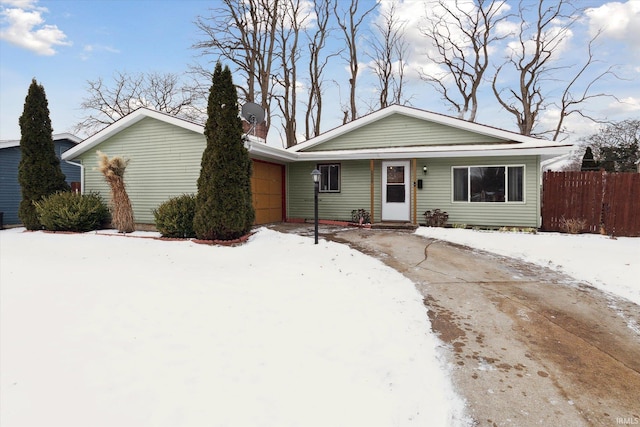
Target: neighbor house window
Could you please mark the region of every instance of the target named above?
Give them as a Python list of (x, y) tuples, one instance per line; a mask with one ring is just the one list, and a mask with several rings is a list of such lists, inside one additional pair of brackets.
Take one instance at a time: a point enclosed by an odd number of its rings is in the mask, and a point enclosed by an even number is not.
[(524, 202), (524, 166), (469, 166), (465, 167), (453, 167), (453, 202)]
[(340, 164), (319, 164), (317, 167), (321, 173), (319, 189), (320, 192), (340, 192)]

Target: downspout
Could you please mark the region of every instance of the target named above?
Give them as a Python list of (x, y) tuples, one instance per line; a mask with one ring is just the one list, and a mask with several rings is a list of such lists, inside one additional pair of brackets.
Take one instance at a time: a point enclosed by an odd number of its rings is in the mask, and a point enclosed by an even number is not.
[(372, 224), (375, 222), (374, 215), (375, 217), (375, 210), (374, 212), (375, 206), (374, 202), (375, 200), (375, 164), (373, 159), (370, 159), (370, 220)]
[(413, 201), (412, 202), (412, 224), (417, 226), (417, 159), (411, 159), (411, 169), (412, 197)]
[(80, 180), (81, 186), (81, 194), (84, 194), (85, 192), (84, 174), (85, 170), (83, 164), (70, 161), (71, 160), (65, 160), (65, 162), (72, 165), (77, 166), (80, 168), (81, 176)]

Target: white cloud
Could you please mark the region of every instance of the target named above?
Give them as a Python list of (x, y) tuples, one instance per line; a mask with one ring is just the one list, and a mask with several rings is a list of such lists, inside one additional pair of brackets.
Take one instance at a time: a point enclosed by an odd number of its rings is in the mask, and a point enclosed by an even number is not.
[(16, 7), (22, 9), (31, 9), (37, 7), (35, 6), (38, 0), (0, 0), (0, 4), (2, 5), (6, 5), (10, 7)]
[(15, 6), (8, 8), (3, 8), (0, 13), (4, 25), (0, 31), (0, 39), (5, 40), (17, 46), (34, 52), (40, 55), (52, 56), (56, 53), (54, 46), (63, 46), (72, 45), (67, 40), (67, 35), (55, 25), (46, 25), (42, 15), (48, 9), (35, 6), (38, 2), (31, 0), (1, 0), (2, 5)]
[(119, 54), (120, 50), (107, 45), (92, 44), (88, 44), (83, 46), (82, 54), (81, 52), (80, 57), (83, 61), (85, 61), (91, 58), (94, 53), (101, 52), (106, 52), (115, 54)]
[(631, 96), (624, 98), (620, 99), (620, 102), (613, 102), (609, 104), (609, 110), (614, 113), (621, 114), (628, 114), (640, 112), (640, 99)]
[(617, 2), (610, 2), (596, 8), (591, 8), (586, 11), (586, 14), (589, 19), (590, 34), (593, 36), (602, 30), (604, 36), (611, 39), (624, 41), (636, 49), (640, 49), (640, 1), (634, 0), (630, 0), (625, 3)]

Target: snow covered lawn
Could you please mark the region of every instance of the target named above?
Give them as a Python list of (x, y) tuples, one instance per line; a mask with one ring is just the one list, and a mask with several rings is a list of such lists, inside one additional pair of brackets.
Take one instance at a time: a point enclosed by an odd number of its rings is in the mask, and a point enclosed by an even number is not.
[(537, 264), (561, 272), (592, 285), (607, 292), (620, 296), (640, 305), (640, 238), (620, 237), (613, 240), (606, 236), (588, 234), (576, 235), (557, 233), (542, 233), (534, 234), (511, 232), (482, 231), (463, 229), (421, 227), (415, 232), (423, 236), (452, 242)]
[(55, 426), (438, 426), (462, 425), (463, 403), (454, 393), (420, 296), (409, 280), (376, 260), (341, 245), (322, 240), (316, 247), (311, 239), (260, 229), (247, 244), (237, 247), (210, 247), (186, 241), (169, 241), (98, 234), (51, 234), (16, 229), (0, 231), (0, 425), (8, 427), (20, 425)]

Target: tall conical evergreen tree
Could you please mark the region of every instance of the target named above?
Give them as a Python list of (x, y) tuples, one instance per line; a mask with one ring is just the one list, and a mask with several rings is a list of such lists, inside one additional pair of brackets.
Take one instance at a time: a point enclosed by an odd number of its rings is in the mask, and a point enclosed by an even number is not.
[(591, 149), (591, 147), (587, 147), (584, 155), (582, 161), (581, 167), (581, 171), (597, 171), (598, 169), (598, 164), (594, 159), (593, 153)]
[(197, 238), (207, 240), (230, 240), (238, 238), (248, 233), (253, 225), (255, 214), (252, 202), (251, 187), (251, 161), (242, 139), (242, 124), (238, 114), (237, 94), (229, 68), (217, 63), (213, 74), (212, 83), (208, 100), (208, 117), (204, 131), (207, 141), (201, 164), (201, 171), (198, 181), (198, 190), (194, 220), (194, 230)]
[(58, 191), (68, 190), (69, 186), (65, 181), (65, 177), (60, 167), (60, 160), (56, 157), (52, 134), (52, 129), (47, 100), (44, 88), (33, 79), (26, 96), (23, 113), (19, 119), (21, 134), (20, 146), (21, 150), (21, 159), (18, 172), (18, 178), (22, 192), (22, 200), (19, 207), (18, 215), (26, 228), (30, 230), (40, 229), (41, 225), (33, 202)]

